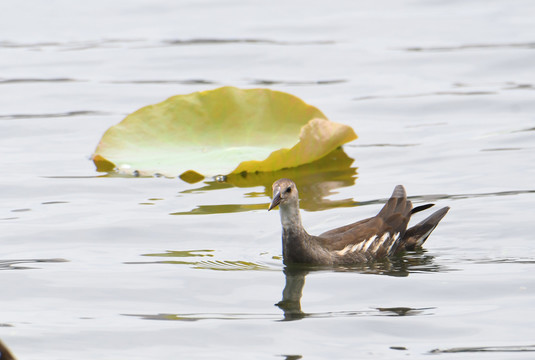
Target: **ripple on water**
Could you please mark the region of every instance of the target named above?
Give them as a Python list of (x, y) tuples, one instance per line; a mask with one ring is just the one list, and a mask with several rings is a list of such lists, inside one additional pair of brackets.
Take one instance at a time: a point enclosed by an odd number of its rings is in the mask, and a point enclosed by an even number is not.
[[(324, 266), (300, 264), (293, 264), (286, 267), (291, 271), (303, 272), (303, 277), (310, 272), (324, 271), (345, 272), (354, 272), (365, 274), (384, 275), (398, 277), (405, 277), (412, 273), (446, 272), (452, 270), (444, 265), (436, 263), (434, 256), (427, 254), (426, 249), (419, 249), (415, 251), (409, 251), (397, 257), (364, 263), (359, 263), (348, 266)], [(283, 267), (281, 256), (271, 256), (270, 261), (254, 261), (238, 260), (218, 259), (215, 250), (201, 249), (199, 250), (171, 250), (161, 253), (142, 254), (141, 256), (161, 258), (155, 261), (138, 261), (124, 262), (131, 265), (155, 264), (187, 265), (194, 269), (198, 269), (222, 271), (280, 271)], [(269, 255), (265, 253), (260, 255)]]
[(110, 113), (101, 111), (85, 110), (80, 110), (76, 111), (72, 111), (57, 113), (52, 113), (30, 114), (26, 113), (16, 114), (0, 115), (0, 120), (30, 119), (53, 118), (73, 117), (84, 116), (102, 116), (113, 115)]
[(491, 352), (495, 353), (524, 352), (535, 352), (535, 345), (516, 345), (514, 346), (494, 346), (472, 347), (463, 347), (443, 349), (435, 349), (430, 351), (431, 354), (458, 353), (478, 353)]
[(363, 317), (388, 316), (413, 316), (430, 315), (435, 308), (409, 308), (405, 307), (383, 308), (360, 310), (349, 310), (307, 313), (301, 311), (300, 307), (292, 306), (292, 304), (283, 300), (275, 305), (285, 312), (283, 317), (277, 313), (187, 313), (173, 314), (169, 313), (147, 314), (121, 314), (127, 316), (138, 317), (145, 320), (176, 321), (184, 321), (189, 322), (207, 320), (245, 320), (247, 321), (254, 320), (281, 321), (298, 320), (305, 318), (330, 318)]
[(70, 261), (65, 259), (59, 258), (52, 258), (48, 259), (22, 259), (4, 260), (0, 260), (0, 270), (18, 270), (35, 269), (38, 267), (32, 266), (20, 265), (22, 264), (26, 264), (49, 263), (55, 263), (68, 262)]
[(470, 50), (480, 50), (485, 49), (489, 50), (504, 49), (518, 48), (523, 49), (535, 49), (535, 42), (518, 42), (520, 43), (515, 43), (473, 44), (465, 44), (453, 46), (444, 46), (416, 47), (412, 47), (401, 49), (403, 50), (413, 52), (448, 52)]
[(214, 250), (205, 250), (190, 250), (168, 251), (163, 253), (143, 254), (142, 256), (163, 258), (166, 260), (149, 261), (127, 262), (124, 264), (163, 264), (188, 265), (194, 269), (198, 269), (222, 271), (244, 271), (257, 270), (266, 271), (280, 271), (280, 267), (269, 263), (247, 261), (243, 260), (202, 259), (208, 257), (215, 257)]

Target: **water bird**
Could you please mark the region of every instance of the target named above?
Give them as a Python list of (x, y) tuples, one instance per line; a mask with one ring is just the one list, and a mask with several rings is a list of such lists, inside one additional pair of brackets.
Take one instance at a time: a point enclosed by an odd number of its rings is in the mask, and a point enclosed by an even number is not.
[(299, 207), (299, 200), (297, 187), (292, 180), (284, 178), (274, 182), (272, 186), (273, 196), (268, 211), (279, 205), (282, 228), (283, 258), (285, 264), (296, 263), (323, 265), (348, 265), (358, 263), (367, 262), (392, 256), (406, 250), (414, 250), (422, 245), (448, 211), (449, 207), (442, 208), (414, 226), (407, 228), (411, 215), (429, 208), (435, 204), (427, 204), (419, 206), (413, 208), (411, 200), (407, 200), (405, 188), (401, 185), (396, 186), (390, 198), (376, 216), (355, 222), (323, 233), (317, 236), (308, 234), (302, 225)]

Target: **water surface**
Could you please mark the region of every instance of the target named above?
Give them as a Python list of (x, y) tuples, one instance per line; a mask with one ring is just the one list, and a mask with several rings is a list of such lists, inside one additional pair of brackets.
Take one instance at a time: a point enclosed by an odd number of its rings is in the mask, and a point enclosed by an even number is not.
[[(329, 3), (226, 1), (55, 2), (51, 4), (29, 0), (5, 6), (0, 15), (0, 91), (0, 162), (1, 176), (0, 235), (0, 339), (19, 359), (155, 359), (184, 358), (321, 359), (435, 357), (446, 358), (533, 358), (535, 333), (533, 325), (535, 296), (533, 214), (535, 197), (534, 6), (530, 1), (397, 1)], [(89, 158), (104, 131), (132, 111), (175, 95), (226, 85), (269, 88), (293, 93), (322, 110), (331, 120), (352, 125), (360, 138), (319, 163), (279, 173), (230, 178), (224, 183), (209, 178), (191, 185), (178, 179), (124, 177), (96, 172)], [(404, 184), (415, 205), (431, 201), (452, 208), (423, 249), (389, 261), (347, 268), (292, 269), (282, 266), (278, 212), (266, 212), (272, 180), (284, 176), (295, 178), (300, 187), (303, 223), (312, 234), (375, 214), (397, 184)]]

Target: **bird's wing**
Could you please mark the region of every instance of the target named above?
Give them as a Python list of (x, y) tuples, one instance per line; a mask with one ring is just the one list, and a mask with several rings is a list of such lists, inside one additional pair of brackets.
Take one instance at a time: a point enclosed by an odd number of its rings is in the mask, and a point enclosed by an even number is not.
[(360, 226), (363, 224), (367, 223), (374, 218), (369, 218), (367, 219), (361, 220), (357, 222), (340, 227), (327, 231), (319, 235), (321, 237), (333, 237), (337, 235), (343, 234), (352, 229)]
[(402, 185), (397, 185), (391, 197), (375, 217), (369, 218), (322, 233), (317, 239), (323, 247), (333, 251), (338, 251), (340, 255), (344, 255), (349, 252), (371, 252), (375, 255), (380, 255), (380, 253), (391, 254), (398, 246), (406, 230), (411, 215), (412, 203), (407, 200), (405, 190)]
[(389, 229), (381, 218), (373, 217), (359, 222), (325, 232), (318, 236), (324, 247), (332, 251), (340, 250), (349, 245), (357, 245), (380, 233), (382, 234)]

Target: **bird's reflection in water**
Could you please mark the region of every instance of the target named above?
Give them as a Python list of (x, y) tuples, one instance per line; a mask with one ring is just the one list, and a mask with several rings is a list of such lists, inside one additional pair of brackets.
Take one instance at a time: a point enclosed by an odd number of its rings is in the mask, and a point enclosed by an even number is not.
[[(314, 271), (324, 271), (327, 269), (337, 272), (353, 272), (400, 277), (407, 277), (410, 273), (425, 272), (436, 272), (445, 270), (442, 267), (434, 263), (434, 257), (430, 255), (426, 255), (424, 250), (410, 252), (394, 258), (362, 264), (356, 264), (350, 267), (342, 267), (330, 268), (313, 266), (297, 265), (288, 265), (283, 270), (286, 280), (282, 295), (282, 300), (275, 304), (284, 312), (284, 321), (299, 320), (308, 317), (314, 317), (323, 316), (320, 314), (312, 314), (304, 312), (301, 307), (301, 300), (307, 274)], [(404, 316), (411, 315), (415, 315), (427, 309), (415, 309), (406, 307), (400, 308), (377, 308), (378, 312), (382, 314)], [(340, 315), (349, 314), (356, 315), (358, 312), (353, 311), (345, 313)], [(331, 316), (336, 314), (329, 313)]]
[(286, 281), (283, 293), (283, 299), (275, 305), (284, 311), (284, 320), (298, 320), (306, 317), (306, 314), (302, 311), (300, 303), (305, 282), (305, 278), (309, 271), (297, 268), (286, 267), (284, 270)]

